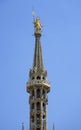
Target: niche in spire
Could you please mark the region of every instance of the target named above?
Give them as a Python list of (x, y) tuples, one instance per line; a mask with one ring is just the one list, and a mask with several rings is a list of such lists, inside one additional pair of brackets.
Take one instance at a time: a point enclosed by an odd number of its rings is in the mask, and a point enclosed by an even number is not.
[(37, 89), (37, 98), (40, 98), (41, 94), (40, 93), (40, 89)]
[(37, 80), (40, 80), (42, 78), (39, 76), (37, 76)]

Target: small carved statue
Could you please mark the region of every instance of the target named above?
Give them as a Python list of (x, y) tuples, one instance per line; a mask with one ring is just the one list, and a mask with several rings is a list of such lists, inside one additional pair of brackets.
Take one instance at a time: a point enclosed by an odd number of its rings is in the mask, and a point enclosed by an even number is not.
[(34, 23), (35, 31), (35, 33), (40, 33), (40, 31), (42, 27), (41, 22), (40, 24), (40, 19), (38, 18), (37, 17)]

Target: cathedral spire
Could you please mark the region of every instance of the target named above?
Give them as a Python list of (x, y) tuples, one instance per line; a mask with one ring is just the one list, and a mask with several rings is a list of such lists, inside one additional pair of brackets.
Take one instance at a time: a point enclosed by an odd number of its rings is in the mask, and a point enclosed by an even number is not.
[(22, 130), (24, 130), (24, 123), (22, 123)]
[(53, 124), (53, 130), (55, 130), (54, 123)]
[(35, 21), (34, 22), (35, 33), (34, 31), (35, 39), (35, 48), (34, 57), (33, 68), (37, 69), (38, 71), (39, 69), (43, 70), (43, 63), (42, 54), (41, 41), (40, 43), (41, 31), (42, 25), (41, 25), (39, 17), (38, 19), (37, 17)]
[(47, 72), (48, 71), (44, 70), (42, 57), (42, 52), (40, 40), (41, 34), (41, 30), (42, 26), (40, 22), (40, 19), (38, 18), (36, 18), (34, 22), (35, 32), (34, 31), (35, 39), (35, 45), (34, 60), (33, 67), (34, 68), (30, 69), (29, 75), (30, 77), (28, 82), (27, 83), (27, 92), (29, 93), (29, 97), (30, 111), (30, 130), (47, 130), (47, 112), (48, 98), (48, 94), (50, 91), (50, 85), (46, 78), (47, 76)]

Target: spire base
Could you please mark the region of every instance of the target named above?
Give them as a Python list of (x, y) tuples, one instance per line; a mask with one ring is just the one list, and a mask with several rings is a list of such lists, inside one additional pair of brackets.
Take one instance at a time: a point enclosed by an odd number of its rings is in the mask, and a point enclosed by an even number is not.
[(41, 32), (36, 32), (34, 33), (35, 37), (41, 37)]

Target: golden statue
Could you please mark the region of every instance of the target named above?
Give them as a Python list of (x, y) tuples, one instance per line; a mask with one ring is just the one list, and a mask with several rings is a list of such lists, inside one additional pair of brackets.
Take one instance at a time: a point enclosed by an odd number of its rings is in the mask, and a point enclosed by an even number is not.
[(40, 19), (38, 18), (37, 17), (35, 21), (34, 21), (35, 33), (36, 34), (41, 34), (41, 31), (40, 33), (42, 26), (40, 22)]

